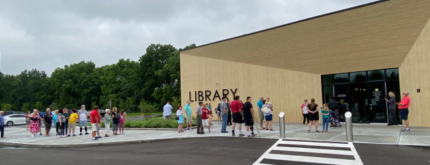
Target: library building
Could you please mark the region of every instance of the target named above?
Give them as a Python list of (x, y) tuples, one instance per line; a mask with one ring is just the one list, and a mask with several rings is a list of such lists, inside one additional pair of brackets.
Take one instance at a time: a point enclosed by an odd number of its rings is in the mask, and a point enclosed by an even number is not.
[[(285, 120), (289, 123), (298, 123), (303, 121), (301, 106), (305, 99), (310, 100), (314, 98), (319, 107), (330, 101), (333, 96), (340, 103), (339, 110), (341, 122), (345, 119), (343, 115), (347, 110), (353, 113), (353, 123), (372, 124), (388, 124), (388, 107), (385, 100), (389, 92), (393, 92), (398, 103), (403, 98), (402, 93), (408, 92), (410, 97), (409, 120), (411, 126), (430, 127), (430, 112), (428, 104), (430, 97), (430, 0), (382, 0), (322, 15), (235, 37), (222, 40), (181, 51), (180, 56), (181, 84), (181, 104), (185, 105), (187, 100), (191, 101), (192, 110), (195, 110), (199, 101), (212, 104), (213, 109), (220, 103), (223, 96), (227, 96), (231, 101), (234, 96), (239, 96), (245, 102), (247, 96), (251, 96), (254, 110), (260, 97), (269, 98), (273, 106), (274, 122), (278, 121), (280, 112), (286, 112)], [(397, 113), (398, 123), (402, 124), (399, 113)]]

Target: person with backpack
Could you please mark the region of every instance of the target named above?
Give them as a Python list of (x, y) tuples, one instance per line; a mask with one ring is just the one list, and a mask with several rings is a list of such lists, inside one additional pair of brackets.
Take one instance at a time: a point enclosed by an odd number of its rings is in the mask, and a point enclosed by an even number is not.
[(117, 107), (113, 107), (112, 111), (113, 111), (111, 115), (113, 123), (113, 135), (118, 135), (118, 134), (117, 131), (118, 133), (119, 121), (120, 117), (118, 113), (117, 112)]

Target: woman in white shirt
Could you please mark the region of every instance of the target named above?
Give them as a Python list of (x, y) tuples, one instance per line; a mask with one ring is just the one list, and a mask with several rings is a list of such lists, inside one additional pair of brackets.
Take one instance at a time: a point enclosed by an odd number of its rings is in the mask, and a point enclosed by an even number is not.
[(306, 98), (304, 101), (304, 102), (301, 107), (302, 109), (303, 120), (303, 124), (304, 126), (306, 119), (308, 124), (309, 123), (309, 119), (308, 108), (308, 103)]
[(178, 125), (179, 123), (178, 128), (178, 133), (179, 133), (183, 132), (182, 128), (183, 128), (184, 119), (183, 117), (182, 106), (180, 105), (179, 104), (178, 109), (176, 112), (176, 115), (178, 119)]
[(262, 109), (268, 108), (269, 109), (267, 113), (265, 112), (264, 114), (266, 122), (266, 130), (268, 130), (275, 131), (272, 128), (272, 121), (273, 113), (272, 106), (270, 102), (271, 101), (267, 102), (265, 99), (263, 102), (263, 107)]

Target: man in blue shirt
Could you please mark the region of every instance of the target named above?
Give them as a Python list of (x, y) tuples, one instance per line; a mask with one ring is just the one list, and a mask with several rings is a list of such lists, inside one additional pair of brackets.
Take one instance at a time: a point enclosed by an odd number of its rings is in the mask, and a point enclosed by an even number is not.
[(185, 114), (187, 121), (187, 129), (186, 129), (187, 131), (192, 130), (192, 124), (193, 120), (192, 115), (192, 110), (190, 104), (190, 100), (187, 100), (187, 103), (184, 108), (186, 113), (185, 112), (186, 116)]
[(173, 107), (171, 106), (169, 102), (167, 102), (165, 106), (163, 108), (163, 118), (169, 120), (170, 120), (170, 119), (172, 112)]
[(4, 112), (2, 111), (0, 111), (0, 126), (1, 138), (4, 138), (4, 121), (3, 116)]
[(262, 130), (266, 129), (263, 127), (264, 118), (264, 115), (261, 110), (262, 109), (264, 97), (261, 97), (259, 101), (257, 103), (258, 112), (260, 121), (260, 129), (264, 129)]

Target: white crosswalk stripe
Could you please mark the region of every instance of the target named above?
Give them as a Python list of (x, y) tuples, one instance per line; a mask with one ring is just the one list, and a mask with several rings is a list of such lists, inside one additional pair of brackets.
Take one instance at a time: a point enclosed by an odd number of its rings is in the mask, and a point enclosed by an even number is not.
[[(291, 141), (280, 139), (259, 158), (253, 165), (267, 165), (273, 163), (265, 163), (272, 161), (289, 163), (287, 162), (294, 162), (313, 163), (322, 164), (355, 165), (364, 165), (360, 158), (353, 144), (351, 143), (310, 142), (306, 141)], [(354, 159), (336, 158), (332, 158), (337, 157), (348, 156)], [(283, 154), (275, 153), (278, 152), (282, 152), (284, 150), (287, 154)], [(319, 154), (323, 156), (312, 156), (316, 154)], [(327, 149), (320, 149), (322, 148), (329, 148)], [(295, 154), (288, 154), (293, 152)], [(306, 155), (311, 154), (313, 155)]]

